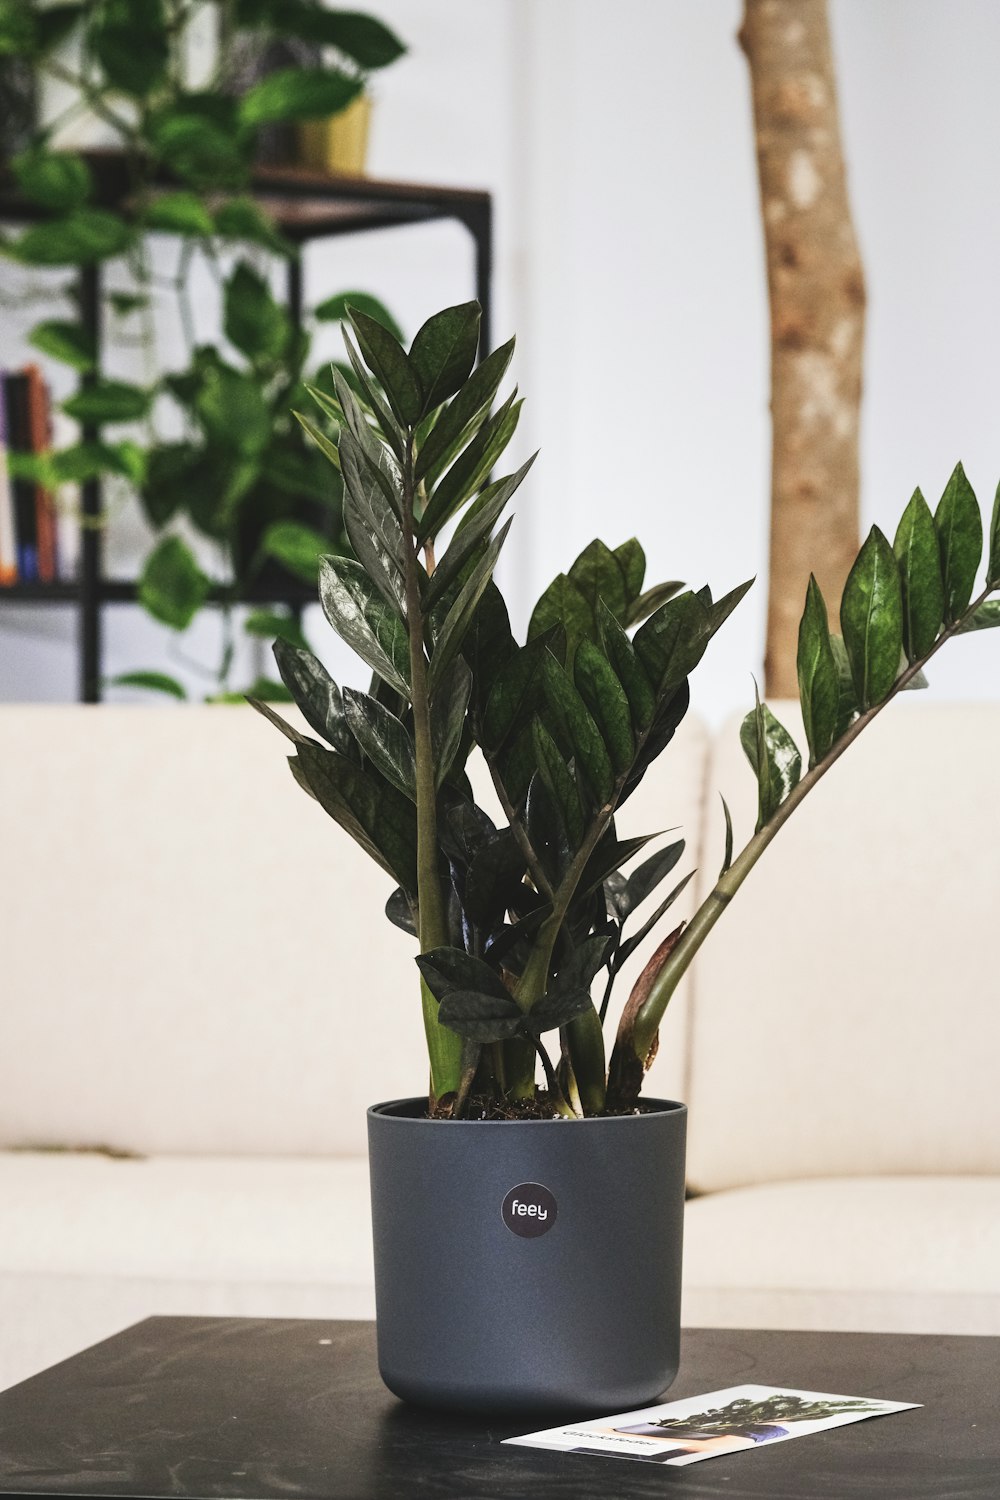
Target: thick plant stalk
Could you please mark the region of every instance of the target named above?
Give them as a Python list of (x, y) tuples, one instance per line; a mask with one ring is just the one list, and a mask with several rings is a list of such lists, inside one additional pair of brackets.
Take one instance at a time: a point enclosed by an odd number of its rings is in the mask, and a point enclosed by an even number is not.
[(800, 603), (812, 570), (834, 612), (859, 546), (859, 472), (858, 447), (865, 295), (863, 272), (849, 206), (825, 0), (747, 0), (739, 38), (750, 68), (771, 319), (772, 476), (770, 561), (765, 680), (768, 695), (793, 698), (796, 692), (796, 645)]
[(929, 653), (905, 668), (885, 698), (858, 716), (822, 759), (799, 781), (764, 826), (759, 829), (720, 878), (670, 950), (666, 960), (635, 1006), (628, 1004), (622, 1018), (609, 1069), (608, 1101), (611, 1108), (625, 1108), (636, 1104), (644, 1074), (654, 1052), (657, 1033), (668, 1004), (695, 955), (769, 844), (815, 785), (865, 729), (900, 692), (905, 689), (946, 641), (960, 632), (996, 587), (990, 584), (968, 607), (960, 617), (938, 637)]

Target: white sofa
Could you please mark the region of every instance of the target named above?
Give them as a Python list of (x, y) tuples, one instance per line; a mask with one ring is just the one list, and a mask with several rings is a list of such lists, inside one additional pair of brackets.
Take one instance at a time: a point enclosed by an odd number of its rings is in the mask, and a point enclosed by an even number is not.
[[(0, 706), (0, 1387), (150, 1313), (372, 1316), (364, 1112), (369, 1102), (422, 1091), (426, 1077), (410, 943), (380, 913), (391, 884), (291, 782), (280, 737), (247, 709)], [(670, 1010), (648, 1092), (685, 1098), (691, 1106), (685, 1272), (687, 1323), (1000, 1333), (1000, 1022), (994, 952), (1000, 878), (1000, 708), (938, 706), (914, 697), (886, 712), (797, 813), (720, 923)], [(682, 825), (703, 891), (711, 884), (724, 848), (719, 790), (733, 807), (738, 837), (753, 828), (754, 788), (731, 722), (714, 738), (692, 717), (621, 816), (625, 833)]]

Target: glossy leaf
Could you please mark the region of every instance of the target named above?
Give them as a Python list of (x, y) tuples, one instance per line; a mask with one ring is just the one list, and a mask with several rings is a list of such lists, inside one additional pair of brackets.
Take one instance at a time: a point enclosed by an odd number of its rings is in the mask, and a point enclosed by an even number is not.
[(343, 693), (344, 711), (348, 726), (362, 752), (388, 781), (412, 801), (416, 802), (416, 766), (413, 742), (409, 732), (399, 719), (380, 703), (368, 695), (346, 687)]
[(835, 740), (839, 738), (856, 718), (859, 711), (850, 661), (842, 637), (831, 632), (830, 639), (838, 676), (838, 696)]
[(631, 609), (641, 596), (646, 567), (646, 558), (644, 550), (638, 540), (634, 536), (614, 549), (614, 556), (622, 572), (625, 585), (625, 595)]
[(198, 565), (189, 547), (178, 536), (168, 536), (160, 541), (146, 560), (138, 584), (138, 600), (153, 617), (176, 630), (182, 631), (187, 628), (209, 594), (211, 582)]
[(571, 745), (578, 773), (586, 780), (597, 806), (602, 806), (610, 801), (615, 783), (614, 769), (598, 725), (565, 669), (549, 654), (543, 662), (542, 680), (550, 712), (563, 731), (563, 736)]
[(263, 555), (281, 563), (290, 572), (305, 582), (313, 584), (317, 581), (320, 559), (331, 552), (330, 538), (298, 521), (278, 521), (267, 527), (260, 544)]
[(406, 611), (405, 573), (406, 561), (404, 537), (396, 512), (387, 499), (374, 464), (368, 461), (350, 431), (345, 429), (341, 435), (339, 450), (345, 485), (343, 512), (345, 527), (355, 553), (384, 599), (404, 618)]
[(466, 718), (472, 686), (472, 673), (461, 656), (455, 658), (438, 684), (432, 699), (430, 714), (432, 747), (436, 787), (440, 788), (451, 770), (461, 745), (466, 725)]
[(654, 586), (637, 598), (630, 606), (624, 624), (630, 626), (642, 622), (664, 603), (675, 597), (685, 589), (684, 582), (677, 580), (670, 580)]
[(512, 357), (515, 342), (511, 339), (487, 356), (473, 372), (461, 389), (443, 411), (422, 445), (415, 464), (416, 480), (433, 479), (435, 472), (449, 460), (449, 456), (478, 416), (486, 412), (494, 398)]
[(570, 989), (553, 987), (532, 1006), (525, 1019), (526, 1028), (535, 1036), (567, 1025), (593, 1008), (589, 988)]
[(84, 373), (93, 369), (96, 362), (96, 348), (93, 338), (80, 324), (59, 320), (50, 320), (37, 323), (28, 334), (28, 342), (41, 352)]
[(422, 387), (424, 413), (432, 411), (458, 392), (469, 376), (474, 365), (478, 348), (481, 312), (478, 302), (473, 301), (448, 308), (429, 318), (417, 332), (409, 352), (409, 361)]
[(686, 842), (682, 839), (675, 842), (658, 851), (642, 863), (627, 877), (623, 890), (615, 900), (615, 905), (620, 917), (624, 920), (648, 898), (656, 887), (676, 866), (684, 852)]
[(712, 603), (709, 608), (710, 620), (710, 634), (714, 635), (728, 619), (735, 609), (752, 587), (755, 579), (751, 578), (730, 591), (720, 599)]
[(826, 605), (815, 577), (810, 575), (804, 611), (800, 621), (798, 637), (797, 666), (799, 693), (805, 732), (810, 752), (810, 767), (826, 755), (837, 737), (840, 684), (836, 661), (831, 643)]
[(500, 751), (511, 735), (523, 726), (534, 711), (541, 684), (542, 669), (548, 649), (549, 636), (543, 636), (514, 651), (493, 679), (483, 716), (479, 738), (485, 752), (493, 756)]
[(978, 503), (960, 462), (951, 475), (934, 516), (939, 540), (942, 573), (944, 584), (945, 620), (949, 625), (958, 619), (970, 602), (983, 547), (982, 520)]
[(633, 644), (636, 655), (660, 698), (671, 694), (698, 664), (707, 647), (712, 628), (710, 609), (700, 597), (689, 591), (663, 604), (636, 633)]
[(439, 1022), (469, 1041), (483, 1044), (512, 1038), (524, 1029), (525, 1019), (512, 996), (503, 997), (469, 991), (452, 991), (440, 1004), (438, 1014)]
[(320, 600), (327, 618), (342, 639), (353, 648), (366, 664), (398, 692), (407, 697), (409, 690), (409, 643), (406, 628), (399, 616), (378, 594), (361, 565), (351, 559), (324, 557), (320, 565)]
[(680, 880), (642, 925), (638, 931), (620, 944), (615, 959), (615, 969), (621, 968), (658, 924), (688, 886), (696, 874), (697, 870), (692, 870)]
[(509, 520), (484, 550), (480, 559), (466, 580), (447, 614), (434, 644), (428, 677), (429, 685), (432, 692), (440, 681), (445, 670), (460, 650), (479, 603), (488, 585), (511, 524)]
[(537, 717), (533, 722), (531, 731), (536, 765), (554, 806), (561, 818), (563, 829), (571, 847), (575, 849), (581, 842), (584, 830), (584, 818), (577, 785), (557, 745), (542, 722)]
[(631, 765), (634, 754), (634, 743), (629, 703), (622, 685), (606, 657), (590, 640), (584, 639), (577, 649), (574, 666), (575, 685), (600, 732), (601, 738), (609, 753), (614, 771), (620, 774)]
[(279, 639), (274, 642), (273, 652), (280, 676), (306, 720), (315, 731), (339, 752), (352, 755), (355, 743), (348, 727), (341, 693), (337, 684), (312, 652)]
[(725, 824), (725, 836), (724, 857), (720, 875), (726, 873), (731, 867), (733, 861), (734, 841), (734, 835), (732, 818), (730, 810), (725, 798), (720, 795), (723, 809)]
[(568, 571), (568, 578), (588, 603), (591, 622), (596, 619), (598, 604), (602, 600), (620, 622), (624, 620), (629, 601), (624, 569), (615, 554), (599, 539), (594, 539), (576, 559)]
[(758, 695), (755, 710), (747, 715), (741, 728), (741, 744), (758, 780), (758, 831), (766, 824), (798, 783), (801, 773), (801, 756), (789, 734)]
[(513, 1001), (500, 976), (482, 960), (460, 949), (452, 947), (440, 947), (417, 956), (416, 963), (433, 995), (440, 1001), (457, 992), (469, 991), (503, 1000)]
[(285, 354), (291, 338), (292, 330), (287, 313), (275, 301), (265, 280), (245, 262), (240, 262), (224, 287), (224, 331), (227, 339), (251, 360), (277, 361)]
[(865, 710), (884, 699), (895, 681), (903, 648), (902, 600), (899, 573), (892, 547), (880, 529), (873, 527), (852, 568), (844, 587), (840, 615), (843, 638), (850, 663), (859, 708)]
[(289, 67), (269, 74), (249, 89), (242, 99), (239, 110), (240, 120), (244, 126), (254, 128), (267, 124), (322, 118), (339, 113), (362, 92), (362, 80), (334, 69)]
[(520, 470), (488, 487), (467, 514), (429, 579), (425, 593), (425, 607), (428, 611), (458, 577), (470, 558), (490, 534), (533, 461), (529, 460)]
[(965, 623), (959, 627), (957, 634), (963, 634), (997, 627), (1000, 623), (1000, 600), (992, 599), (981, 603)]
[(413, 427), (422, 415), (423, 394), (419, 379), (401, 345), (382, 324), (359, 309), (348, 307), (348, 313), (365, 363), (378, 380), (398, 421), (405, 427)]
[(401, 888), (397, 888), (389, 897), (385, 906), (385, 913), (389, 921), (394, 925), (411, 936), (416, 937), (417, 931), (413, 908), (407, 895)]
[(987, 581), (991, 586), (1000, 582), (1000, 485), (998, 485), (995, 496), (991, 520), (989, 543), (989, 555), (987, 571)]
[(933, 516), (919, 488), (914, 493), (902, 517), (894, 539), (894, 552), (899, 566), (903, 616), (903, 646), (909, 662), (925, 657), (930, 650), (944, 621), (945, 597), (938, 536)]
[(417, 832), (415, 808), (409, 800), (380, 778), (375, 778), (352, 760), (336, 751), (304, 744), (299, 746), (295, 758), (302, 777), (320, 804), (411, 897), (417, 893), (416, 867)]
[(650, 728), (656, 709), (656, 698), (650, 680), (635, 653), (634, 647), (625, 632), (607, 608), (603, 607), (599, 612), (599, 630), (604, 650), (613, 669), (622, 685), (629, 703), (633, 724), (637, 733), (643, 734)]
[(153, 199), (143, 211), (142, 221), (147, 229), (182, 235), (209, 237), (215, 233), (215, 220), (200, 196), (190, 191), (177, 191), (163, 194)]
[(293, 414), (299, 424), (319, 450), (339, 472), (341, 467), (338, 447), (307, 418), (300, 412), (294, 410)]
[(594, 619), (588, 602), (566, 574), (559, 574), (548, 587), (537, 602), (530, 618), (527, 635), (529, 642), (560, 625), (566, 631), (566, 642), (565, 664), (571, 668), (579, 641), (594, 631)]
[(418, 538), (422, 541), (435, 536), (440, 529), (480, 487), (501, 456), (516, 428), (522, 403), (515, 401), (515, 392), (483, 425), (438, 483), (416, 528)]

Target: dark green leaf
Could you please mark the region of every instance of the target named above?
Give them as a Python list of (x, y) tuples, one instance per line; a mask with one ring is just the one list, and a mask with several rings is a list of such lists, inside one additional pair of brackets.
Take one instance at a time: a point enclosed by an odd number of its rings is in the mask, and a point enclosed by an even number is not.
[(344, 521), (354, 552), (383, 597), (404, 618), (406, 611), (405, 575), (406, 559), (403, 533), (394, 507), (385, 496), (387, 478), (378, 465), (387, 462), (383, 452), (379, 454), (377, 462), (368, 458), (349, 430), (344, 429), (341, 434), (339, 452), (345, 484)]
[(530, 619), (527, 633), (529, 642), (549, 632), (557, 625), (564, 629), (566, 637), (565, 665), (571, 670), (579, 641), (593, 634), (594, 620), (588, 602), (565, 574), (559, 574), (543, 593), (535, 606)]
[(831, 632), (830, 639), (837, 671), (839, 690), (835, 739), (839, 739), (856, 717), (859, 712), (849, 657), (842, 638)]
[(635, 750), (629, 703), (621, 683), (605, 656), (589, 639), (583, 639), (577, 649), (574, 668), (575, 684), (600, 733), (610, 755), (615, 772), (621, 773), (631, 765)]
[(62, 218), (32, 226), (8, 247), (11, 256), (27, 264), (43, 266), (72, 265), (89, 265), (104, 259), (122, 254), (135, 238), (133, 229), (113, 213), (93, 208), (77, 208)]
[(597, 807), (610, 802), (615, 782), (614, 770), (599, 728), (568, 674), (550, 653), (543, 661), (542, 676), (546, 697), (552, 716), (562, 731), (563, 737), (571, 745), (578, 773), (586, 780)]
[(348, 725), (362, 751), (385, 778), (412, 801), (416, 802), (416, 765), (413, 743), (408, 731), (399, 719), (375, 699), (347, 687), (343, 694), (343, 705)]
[(87, 372), (94, 368), (96, 360), (96, 350), (93, 337), (79, 324), (63, 321), (53, 320), (39, 323), (32, 328), (28, 336), (30, 344), (43, 353), (82, 372)]
[(646, 900), (660, 882), (675, 868), (685, 850), (685, 840), (679, 840), (654, 854), (635, 869), (628, 877), (621, 893), (615, 900), (615, 907), (623, 921)]
[[(255, 706), (259, 706), (274, 702), (289, 704), (293, 701), (290, 694), (282, 683), (260, 676), (253, 681), (245, 696), (238, 693), (232, 694), (228, 701), (238, 702), (242, 699), (254, 702)], [(225, 694), (222, 701), (228, 699)]]
[(292, 331), (288, 315), (275, 301), (265, 280), (245, 262), (239, 262), (225, 286), (224, 295), (224, 330), (227, 340), (252, 360), (278, 361), (288, 349)]
[(12, 169), (23, 194), (33, 202), (55, 212), (63, 212), (78, 208), (88, 200), (92, 191), (91, 171), (82, 158), (70, 152), (60, 151), (53, 152), (36, 148), (20, 154), (12, 163)]
[(616, 971), (622, 967), (650, 933), (687, 887), (698, 871), (692, 870), (678, 882), (668, 895), (658, 906), (637, 932), (619, 946), (615, 958), (615, 967)]
[(163, 444), (151, 450), (148, 456), (147, 470), (140, 491), (140, 499), (149, 520), (158, 529), (162, 529), (189, 497), (189, 487), (194, 481), (204, 461), (204, 451), (190, 443)]
[(706, 650), (712, 629), (711, 608), (697, 595), (689, 591), (663, 604), (637, 632), (633, 644), (636, 655), (659, 698), (672, 694), (698, 663)]
[(720, 874), (725, 874), (731, 867), (733, 859), (733, 824), (730, 810), (724, 797), (720, 794), (725, 820), (725, 839), (724, 858)]
[(436, 640), (430, 662), (429, 684), (432, 691), (442, 678), (442, 674), (462, 647), (466, 633), (471, 625), (477, 606), (491, 579), (498, 557), (511, 525), (509, 520), (486, 547), (481, 558), (467, 578), (444, 620)]
[(486, 488), (465, 514), (452, 540), (429, 579), (425, 597), (425, 605), (428, 610), (443, 594), (459, 575), (471, 555), (489, 535), (510, 499), (519, 486), (534, 461), (534, 454), (517, 472), (495, 482)]
[(629, 608), (627, 617), (623, 623), (630, 626), (642, 622), (664, 603), (678, 595), (685, 587), (684, 582), (674, 580), (655, 585), (636, 599)]
[(431, 481), (449, 459), (462, 440), (467, 440), (467, 431), (472, 423), (489, 408), (511, 360), (514, 347), (514, 338), (495, 350), (474, 370), (465, 384), (442, 413), (421, 447), (415, 466), (415, 479)]
[(554, 806), (559, 813), (570, 848), (576, 849), (582, 840), (584, 831), (584, 817), (577, 785), (557, 745), (539, 718), (533, 721), (531, 732), (536, 765)]
[(879, 528), (873, 527), (850, 572), (843, 592), (840, 615), (843, 638), (850, 662), (858, 704), (864, 710), (884, 699), (896, 679), (903, 647), (902, 601), (899, 572), (891, 545)]
[(348, 313), (364, 360), (381, 385), (397, 420), (405, 427), (413, 427), (420, 418), (423, 399), (421, 385), (408, 357), (399, 343), (382, 324), (359, 309), (349, 306)]
[(508, 995), (504, 998), (490, 994), (455, 990), (440, 1003), (438, 1018), (441, 1023), (469, 1041), (485, 1043), (509, 1039), (524, 1029), (525, 1019), (513, 998)]
[(138, 585), (138, 600), (154, 618), (178, 631), (186, 629), (206, 599), (212, 583), (199, 567), (189, 547), (179, 537), (171, 536), (161, 540), (146, 560)]
[(656, 698), (650, 681), (636, 655), (631, 642), (622, 628), (605, 605), (599, 612), (598, 622), (602, 644), (612, 667), (622, 685), (628, 700), (636, 733), (643, 734), (650, 727), (656, 708)]
[(1000, 485), (998, 485), (995, 497), (990, 528), (989, 557), (987, 573), (987, 582), (992, 586), (1000, 581)]
[(524, 725), (535, 710), (542, 671), (550, 637), (546, 635), (537, 638), (511, 654), (493, 678), (483, 715), (480, 738), (483, 749), (489, 755), (496, 755), (511, 735)]
[(393, 609), (378, 594), (361, 565), (347, 558), (324, 557), (320, 569), (320, 598), (327, 619), (344, 641), (354, 649), (372, 670), (399, 693), (409, 696), (409, 642), (406, 626)]
[(244, 95), (239, 109), (241, 124), (253, 128), (268, 124), (320, 118), (339, 113), (362, 92), (362, 80), (335, 69), (290, 67), (271, 73), (256, 84)]
[(967, 607), (971, 598), (983, 545), (982, 520), (977, 500), (960, 462), (951, 475), (934, 517), (939, 540), (945, 602), (945, 619), (948, 624), (954, 623)]
[(162, 0), (102, 0), (102, 4), (94, 9), (87, 35), (89, 49), (99, 64), (110, 88), (137, 98), (145, 97), (164, 80), (169, 58), (169, 42)]
[(397, 888), (390, 896), (386, 902), (385, 913), (391, 923), (410, 935), (416, 937), (417, 933), (414, 910), (406, 894), (401, 888)]
[(790, 735), (757, 695), (755, 710), (746, 716), (741, 729), (741, 744), (758, 780), (758, 831), (764, 826), (798, 783), (801, 772), (801, 756)]
[(458, 392), (469, 376), (474, 365), (478, 347), (481, 310), (477, 301), (446, 308), (426, 321), (415, 336), (409, 352), (409, 360), (423, 390), (423, 412), (432, 411)]
[(336, 445), (307, 418), (301, 412), (295, 411), (294, 416), (301, 427), (320, 451), (334, 467), (338, 472), (341, 468), (339, 451)]
[(156, 692), (182, 700), (187, 700), (187, 692), (183, 685), (174, 678), (156, 671), (137, 671), (118, 675), (107, 680), (108, 686), (134, 687)]
[(464, 905), (469, 918), (475, 923), (485, 926), (496, 924), (514, 901), (521, 886), (525, 868), (525, 859), (511, 827), (506, 827), (485, 837), (482, 844), (474, 853), (470, 863), (466, 884)]
[(146, 415), (152, 402), (148, 392), (136, 386), (122, 382), (109, 380), (100, 380), (83, 388), (63, 403), (63, 410), (74, 419), (85, 424), (114, 423), (138, 420)]
[(711, 604), (710, 609), (710, 632), (713, 636), (726, 621), (751, 588), (755, 580), (751, 578), (728, 593), (721, 599)]
[(500, 976), (482, 960), (455, 947), (440, 947), (417, 956), (416, 963), (432, 994), (440, 1001), (457, 992), (470, 991), (514, 1003)]
[(353, 752), (354, 742), (347, 725), (341, 693), (336, 683), (312, 652), (279, 639), (274, 642), (273, 652), (281, 678), (310, 726), (340, 752), (349, 755)]
[[(203, 189), (241, 186), (247, 175), (247, 161), (240, 133), (235, 126), (213, 120), (194, 107), (188, 112), (176, 105), (150, 119), (148, 126), (151, 144), (157, 154), (176, 176)], [(245, 237), (233, 224), (236, 214), (245, 227), (249, 222), (246, 209), (238, 210), (227, 204), (215, 212), (216, 228), (224, 235)]]
[(177, 191), (154, 198), (147, 206), (143, 215), (143, 221), (147, 229), (192, 236), (209, 237), (215, 232), (215, 221), (200, 196), (188, 191)]
[(472, 685), (472, 673), (463, 658), (457, 656), (438, 684), (432, 699), (430, 712), (432, 747), (436, 787), (440, 788), (452, 768), (462, 742)]
[(315, 584), (318, 578), (320, 558), (330, 553), (330, 540), (314, 529), (302, 523), (290, 520), (276, 522), (269, 526), (261, 539), (260, 547), (263, 554), (276, 560), (302, 581)]
[(381, 432), (392, 447), (397, 459), (402, 462), (405, 448), (403, 430), (380, 391), (377, 380), (370, 375), (344, 327), (342, 335), (355, 381), (361, 393), (351, 404), (360, 414), (357, 424), (352, 420), (345, 405), (348, 382), (334, 365), (333, 370), (333, 381), (349, 426), (363, 446), (368, 442), (378, 443), (378, 438), (361, 415), (359, 402), (363, 401), (374, 416)]
[[(85, 441), (65, 449), (42, 455), (48, 470), (47, 478), (42, 481), (53, 487), (63, 483), (78, 483), (106, 474), (117, 474), (139, 484), (144, 479), (146, 453), (131, 441), (108, 444), (96, 441)], [(15, 456), (11, 454), (7, 458), (11, 463)]]
[(641, 597), (646, 568), (646, 559), (644, 550), (636, 538), (631, 538), (614, 549), (614, 556), (621, 570), (625, 585), (625, 594), (630, 608)]
[(925, 656), (933, 644), (944, 619), (945, 601), (938, 536), (933, 517), (919, 487), (914, 493), (900, 521), (894, 541), (894, 552), (899, 566), (903, 616), (903, 641), (907, 659), (912, 662)]
[(234, 702), (245, 701), (294, 745), (315, 743), (270, 707), (272, 696), (270, 689), (277, 688), (281, 695), (281, 701), (291, 702), (291, 696), (282, 684), (270, 684), (264, 679), (258, 679), (258, 683), (263, 682), (267, 690), (264, 696), (258, 697), (251, 692), (245, 695), (234, 693), (224, 693), (209, 701), (220, 702)]
[(528, 1030), (537, 1036), (554, 1029), (567, 1025), (593, 1008), (589, 989), (560, 989), (549, 990), (530, 1010), (525, 1019)]
[(249, 455), (259, 455), (267, 445), (272, 435), (272, 417), (256, 377), (219, 364), (206, 367), (194, 401), (194, 410), (207, 436), (221, 448)]
[[(618, 620), (623, 622), (629, 600), (623, 568), (616, 556), (600, 539), (594, 539), (579, 556), (568, 571), (568, 578), (587, 602), (592, 622), (596, 619), (598, 603), (601, 599)], [(595, 633), (593, 623), (589, 633)]]
[(516, 391), (482, 426), (468, 445), (459, 455), (438, 483), (416, 528), (418, 537), (422, 541), (435, 536), (440, 529), (482, 485), (502, 454), (516, 429), (522, 403), (515, 400)]
[(988, 600), (980, 604), (967, 621), (958, 629), (957, 634), (967, 633), (995, 627), (1000, 625), (1000, 600)]
[(417, 845), (416, 810), (409, 800), (380, 778), (373, 777), (349, 758), (336, 751), (306, 744), (299, 747), (296, 759), (311, 791), (324, 808), (397, 882), (413, 898), (416, 894), (416, 853)]
[(354, 307), (381, 323), (401, 345), (404, 338), (403, 332), (395, 318), (380, 300), (368, 293), (357, 291), (352, 291), (336, 295), (323, 301), (313, 309), (313, 315), (316, 320), (322, 322), (341, 322), (348, 319), (348, 307)]
[(826, 755), (837, 737), (840, 682), (830, 637), (826, 605), (815, 577), (810, 575), (804, 611), (799, 626), (797, 660), (798, 685), (805, 732), (810, 752), (810, 766), (814, 765)]

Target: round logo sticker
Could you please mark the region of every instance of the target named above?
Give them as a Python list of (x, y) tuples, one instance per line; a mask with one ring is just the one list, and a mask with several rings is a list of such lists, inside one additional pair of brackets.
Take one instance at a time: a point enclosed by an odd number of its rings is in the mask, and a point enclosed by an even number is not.
[(548, 1188), (539, 1183), (522, 1183), (511, 1189), (504, 1198), (501, 1211), (504, 1223), (514, 1233), (523, 1237), (537, 1237), (546, 1233), (552, 1228), (557, 1216), (557, 1206), (555, 1198)]

